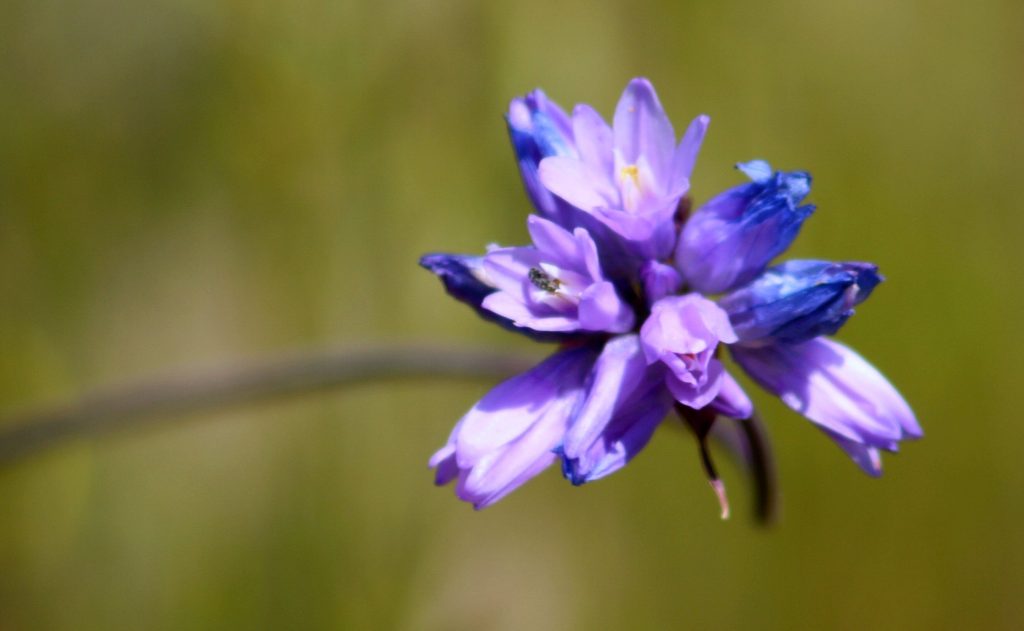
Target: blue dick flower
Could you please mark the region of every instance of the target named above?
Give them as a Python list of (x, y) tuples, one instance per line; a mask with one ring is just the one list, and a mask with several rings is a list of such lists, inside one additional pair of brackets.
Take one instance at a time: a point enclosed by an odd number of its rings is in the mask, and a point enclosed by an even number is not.
[(668, 258), (677, 240), (672, 220), (689, 188), (689, 180), (710, 121), (706, 115), (696, 117), (677, 144), (672, 126), (651, 83), (638, 77), (627, 85), (616, 108), (611, 126), (590, 105), (578, 104), (569, 116), (539, 90), (511, 102), (507, 119), (525, 188), (541, 215), (556, 221), (565, 228), (585, 227), (594, 237), (609, 270), (632, 272), (646, 260)]
[(728, 514), (723, 485), (714, 473), (703, 441), (716, 418), (749, 419), (755, 405), (720, 360), (725, 349), (753, 380), (817, 426), (870, 475), (881, 473), (881, 451), (896, 451), (901, 441), (923, 435), (911, 408), (881, 373), (848, 347), (830, 339), (883, 279), (871, 263), (795, 260), (767, 268), (789, 245), (815, 207), (801, 204), (810, 191), (811, 176), (804, 172), (777, 172), (761, 160), (738, 165), (752, 181), (718, 194), (687, 218), (689, 180), (709, 122), (705, 115), (693, 120), (679, 142), (650, 82), (636, 78), (627, 85), (609, 126), (591, 106), (577, 105), (569, 115), (539, 90), (511, 102), (506, 121), (525, 188), (537, 214), (528, 216), (529, 246), (490, 247), (484, 255), (430, 254), (420, 264), (440, 278), (448, 293), (490, 321), (538, 340), (559, 344), (552, 354), (534, 368), (495, 387), (465, 414), (430, 461), (438, 485), (454, 482), (457, 496), (479, 508), (489, 506), (557, 462), (568, 481), (579, 486), (620, 470), (643, 450), (660, 424), (674, 409), (698, 434), (709, 480)]
[(710, 200), (687, 221), (677, 245), (676, 263), (688, 284), (702, 293), (720, 293), (746, 284), (760, 274), (772, 260), (786, 250), (797, 235), (803, 223), (814, 212), (814, 205), (798, 206), (810, 192), (811, 176), (804, 172), (773, 172), (765, 161), (753, 161), (736, 166), (753, 181), (730, 189)]

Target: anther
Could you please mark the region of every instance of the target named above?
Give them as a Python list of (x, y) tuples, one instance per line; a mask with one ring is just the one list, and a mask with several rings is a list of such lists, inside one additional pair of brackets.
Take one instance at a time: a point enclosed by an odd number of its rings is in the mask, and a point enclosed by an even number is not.
[(627, 179), (631, 179), (634, 186), (638, 188), (640, 187), (639, 178), (639, 169), (637, 165), (633, 164), (621, 167), (620, 172), (623, 180)]

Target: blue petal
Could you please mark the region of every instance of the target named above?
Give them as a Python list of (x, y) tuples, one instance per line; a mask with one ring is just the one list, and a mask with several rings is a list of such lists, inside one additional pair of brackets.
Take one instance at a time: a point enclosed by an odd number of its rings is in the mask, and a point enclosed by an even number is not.
[(786, 250), (798, 234), (804, 222), (814, 211), (813, 205), (798, 206), (810, 192), (811, 176), (803, 171), (767, 173), (768, 165), (762, 161), (755, 161), (738, 166), (755, 181), (728, 190), (711, 199), (689, 219), (683, 229), (676, 252), (676, 266), (690, 285), (703, 293), (718, 293), (742, 286), (757, 277), (773, 259)]
[(738, 163), (735, 167), (746, 175), (756, 183), (762, 183), (767, 181), (771, 176), (773, 172), (769, 163), (763, 160), (753, 160), (745, 163)]
[(550, 193), (539, 181), (538, 168), (540, 161), (547, 157), (575, 155), (576, 151), (570, 119), (561, 108), (538, 89), (511, 102), (506, 117), (507, 126), (525, 189), (532, 202), (541, 214), (563, 226), (571, 229), (571, 207)]
[(740, 343), (753, 344), (776, 343), (797, 344), (819, 336), (835, 334), (854, 312), (854, 307), (865, 300), (882, 280), (874, 264), (855, 262), (838, 263), (814, 260), (793, 260), (771, 268), (750, 284), (723, 297), (718, 304), (728, 313)]

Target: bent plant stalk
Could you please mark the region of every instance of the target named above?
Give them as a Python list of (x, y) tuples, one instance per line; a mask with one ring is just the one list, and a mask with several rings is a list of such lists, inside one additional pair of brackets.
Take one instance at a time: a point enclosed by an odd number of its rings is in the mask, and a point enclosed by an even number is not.
[[(195, 414), (290, 397), (295, 397), (373, 382), (451, 379), (497, 380), (522, 372), (536, 360), (531, 356), (480, 350), (422, 347), (383, 347), (357, 350), (341, 350), (279, 358), (247, 365), (208, 370), (195, 370), (119, 386), (102, 388), (86, 393), (73, 402), (5, 416), (0, 423), (0, 465), (9, 465), (76, 440), (85, 440), (162, 423), (180, 422)], [(745, 442), (740, 444), (731, 439), (721, 442), (744, 461), (751, 476), (755, 495), (755, 516), (760, 523), (771, 520), (776, 502), (774, 477), (763, 429), (755, 418), (740, 424)]]

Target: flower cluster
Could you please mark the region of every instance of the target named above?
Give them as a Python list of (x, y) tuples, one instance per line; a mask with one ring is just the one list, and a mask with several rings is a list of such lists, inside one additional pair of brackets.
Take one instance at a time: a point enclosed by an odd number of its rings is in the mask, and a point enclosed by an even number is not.
[(491, 389), (456, 425), (447, 442), (430, 460), (439, 486), (455, 480), (457, 496), (479, 508), (489, 506), (558, 460), (571, 483), (582, 484), (614, 473), (638, 454), (673, 407), (694, 427), (720, 416), (748, 420), (753, 404), (719, 359), (723, 346), (752, 379), (815, 424), (871, 476), (881, 474), (880, 450), (896, 451), (900, 440), (921, 437), (921, 430), (904, 399), (877, 370), (848, 347), (830, 339), (882, 279), (874, 264), (796, 259), (768, 267), (790, 245), (815, 207), (803, 203), (811, 188), (811, 175), (801, 171), (780, 172), (759, 160), (736, 165), (750, 181), (723, 192), (690, 214), (690, 178), (710, 121), (706, 115), (693, 120), (677, 145), (675, 132), (650, 82), (637, 78), (626, 87), (609, 126), (591, 106), (577, 105), (569, 115), (539, 90), (512, 101), (506, 118), (524, 186), (536, 212), (526, 220), (532, 244), (518, 247), (491, 246), (484, 256), (437, 254), (423, 256), (420, 264), (440, 277), (449, 293), (491, 321), (541, 341), (558, 343), (558, 349), (538, 366)]

